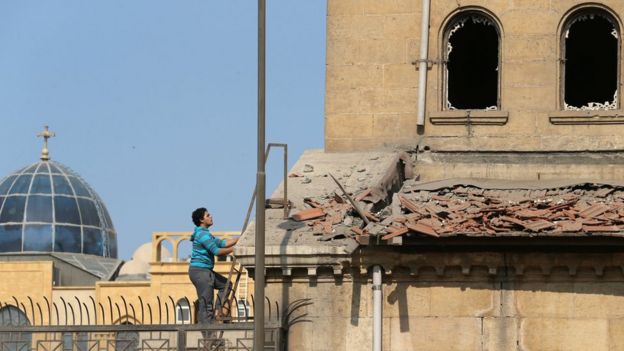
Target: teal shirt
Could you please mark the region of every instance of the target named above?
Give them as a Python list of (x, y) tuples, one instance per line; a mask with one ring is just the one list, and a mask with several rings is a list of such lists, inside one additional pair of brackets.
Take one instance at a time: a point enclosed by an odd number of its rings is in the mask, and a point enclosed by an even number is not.
[(190, 266), (194, 267), (212, 269), (214, 268), (214, 255), (218, 254), (220, 248), (226, 247), (226, 241), (219, 239), (212, 235), (208, 229), (199, 226), (195, 228), (191, 238), (193, 245), (193, 250), (192, 250)]

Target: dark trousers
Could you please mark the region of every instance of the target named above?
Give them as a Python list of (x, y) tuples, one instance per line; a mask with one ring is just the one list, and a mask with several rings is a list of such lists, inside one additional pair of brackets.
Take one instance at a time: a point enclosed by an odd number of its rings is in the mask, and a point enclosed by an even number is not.
[[(214, 319), (215, 315), (215, 311), (220, 311), (222, 303), (221, 299), (228, 296), (232, 284), (226, 278), (210, 269), (194, 267), (189, 268), (189, 277), (196, 289), (198, 298), (197, 319), (198, 323), (211, 323)], [(215, 288), (219, 291), (216, 302), (213, 309), (214, 292)]]

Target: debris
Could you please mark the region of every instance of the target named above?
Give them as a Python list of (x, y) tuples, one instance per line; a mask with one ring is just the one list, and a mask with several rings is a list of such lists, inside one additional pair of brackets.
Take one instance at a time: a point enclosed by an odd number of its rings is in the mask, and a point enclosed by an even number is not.
[(406, 225), (408, 229), (417, 233), (419, 233), (431, 236), (438, 237), (439, 235), (431, 227), (424, 224), (418, 223), (413, 224), (411, 223), (407, 223)]
[(298, 212), (294, 214), (291, 216), (293, 220), (298, 221), (303, 221), (321, 217), (325, 216), (327, 214), (320, 208), (309, 208), (311, 209), (306, 209)]
[(306, 177), (304, 177), (301, 182), (303, 184), (308, 184), (312, 182), (312, 180), (310, 178)]
[(314, 167), (313, 166), (309, 164), (305, 164), (303, 170), (304, 173), (309, 173), (314, 171)]
[(388, 234), (384, 235), (381, 239), (383, 240), (387, 240), (392, 238), (395, 237), (405, 234), (409, 232), (409, 229), (405, 227), (401, 228), (397, 228), (393, 227), (394, 228), (390, 230)]
[(376, 223), (372, 222), (371, 221), (364, 229), (364, 231), (368, 233), (370, 235), (379, 235), (381, 232), (386, 230), (386, 227)]
[[(401, 189), (392, 195), (392, 202), (380, 208), (378, 202), (373, 203), (370, 199), (376, 197), (375, 188), (366, 188), (352, 197), (336, 179), (331, 176), (343, 193), (329, 193), (323, 196), (303, 199), (310, 208), (292, 215), (295, 220), (306, 221), (316, 235), (322, 235), (322, 240), (333, 240), (341, 238), (352, 238), (361, 244), (370, 242), (370, 237), (382, 238), (386, 245), (399, 244), (410, 238), (416, 239), (423, 235), (431, 237), (444, 237), (461, 235), (474, 236), (537, 236), (541, 234), (556, 235), (612, 235), (616, 233), (624, 234), (624, 188), (610, 185), (586, 183), (560, 188), (538, 189), (483, 189), (466, 184), (431, 190), (423, 190), (415, 183), (406, 180)], [(344, 228), (340, 233), (337, 228)]]
[(361, 167), (363, 168), (359, 168), (358, 167), (357, 172), (361, 172), (359, 173), (364, 172), (366, 171), (366, 168)]
[(291, 173), (287, 176), (292, 178), (296, 177), (303, 177), (303, 175), (299, 173), (293, 172)]

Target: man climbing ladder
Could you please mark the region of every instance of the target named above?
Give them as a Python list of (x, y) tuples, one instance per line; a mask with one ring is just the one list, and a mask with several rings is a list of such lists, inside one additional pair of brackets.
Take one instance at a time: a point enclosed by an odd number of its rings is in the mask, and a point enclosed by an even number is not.
[[(208, 229), (213, 223), (213, 219), (206, 208), (199, 208), (192, 212), (192, 220), (196, 227), (190, 239), (193, 245), (189, 270), (189, 277), (196, 289), (198, 298), (198, 306), (197, 317), (198, 323), (206, 324), (214, 321), (215, 317), (215, 311), (221, 311), (222, 301), (222, 297), (228, 296), (232, 286), (231, 282), (226, 278), (214, 271), (214, 255), (221, 256), (227, 255), (233, 252), (233, 246), (238, 242), (238, 238), (224, 240), (214, 237)], [(214, 289), (219, 290), (218, 298), (213, 309)]]

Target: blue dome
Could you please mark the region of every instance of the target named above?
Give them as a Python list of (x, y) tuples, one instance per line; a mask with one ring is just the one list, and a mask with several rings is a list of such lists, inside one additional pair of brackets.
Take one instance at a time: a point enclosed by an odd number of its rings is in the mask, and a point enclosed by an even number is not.
[(65, 165), (52, 161), (40, 161), (14, 172), (0, 181), (0, 252), (65, 252), (89, 254), (117, 258), (117, 244), (116, 233), (106, 207), (95, 191), (79, 176)]

